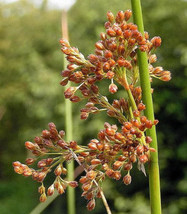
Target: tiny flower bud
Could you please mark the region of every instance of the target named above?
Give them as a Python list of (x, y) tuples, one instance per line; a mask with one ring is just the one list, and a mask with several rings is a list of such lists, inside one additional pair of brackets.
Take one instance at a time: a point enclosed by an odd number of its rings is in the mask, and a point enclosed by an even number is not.
[(90, 211), (94, 209), (95, 207), (95, 199), (92, 199), (92, 201), (91, 199), (87, 205), (87, 209)]
[(50, 196), (54, 194), (54, 184), (53, 184), (48, 188), (47, 193), (47, 195)]
[(155, 47), (156, 48), (160, 46), (161, 44), (161, 38), (159, 37), (153, 37), (151, 40), (151, 42), (154, 48)]
[(34, 150), (36, 147), (32, 142), (28, 141), (25, 142), (25, 147), (29, 150)]
[(91, 142), (88, 144), (88, 147), (92, 150), (97, 150), (97, 145), (95, 143)]
[(40, 199), (40, 202), (45, 202), (47, 198), (45, 193), (43, 193), (40, 197), (39, 201)]
[(92, 161), (91, 159), (91, 165), (96, 165), (101, 164), (101, 160), (97, 159), (93, 159)]
[(128, 21), (130, 18), (132, 14), (132, 11), (130, 10), (126, 10), (124, 13), (125, 21)]
[(70, 184), (68, 185), (74, 188), (78, 186), (78, 182), (75, 181), (71, 181), (67, 184)]
[(101, 43), (103, 42), (97, 42), (95, 45), (96, 48), (100, 50), (104, 50), (105, 49), (103, 44)]
[(57, 189), (59, 194), (63, 194), (65, 191), (62, 185), (60, 183)]
[(148, 143), (148, 144), (152, 142), (152, 138), (150, 136), (146, 136), (145, 141), (146, 139), (146, 143)]
[(112, 94), (116, 93), (118, 89), (117, 85), (116, 85), (113, 83), (112, 82), (109, 86), (109, 92)]
[(97, 174), (98, 173), (93, 170), (91, 170), (87, 172), (86, 176), (87, 178), (92, 180), (95, 179), (95, 178)]
[(56, 168), (54, 172), (56, 176), (60, 176), (62, 173), (62, 167), (60, 163)]
[(111, 37), (115, 37), (116, 36), (116, 32), (111, 28), (108, 28), (110, 29), (106, 29), (108, 30), (106, 31), (109, 36)]
[(145, 163), (149, 160), (148, 159), (147, 155), (143, 155), (139, 156), (139, 159), (141, 163)]
[(131, 182), (131, 176), (127, 174), (128, 175), (124, 176), (123, 180), (124, 184), (129, 185)]
[(112, 12), (110, 11), (107, 12), (107, 17), (108, 21), (112, 23), (114, 20), (114, 16)]

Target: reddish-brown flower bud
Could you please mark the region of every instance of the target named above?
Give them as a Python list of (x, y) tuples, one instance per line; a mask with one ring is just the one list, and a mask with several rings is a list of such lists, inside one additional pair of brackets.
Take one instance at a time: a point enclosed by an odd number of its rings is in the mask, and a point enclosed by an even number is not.
[(20, 167), (21, 165), (22, 164), (18, 161), (16, 161), (12, 163), (13, 167)]
[(129, 39), (132, 35), (132, 32), (129, 30), (125, 30), (123, 34), (125, 39)]
[(48, 188), (47, 193), (47, 195), (50, 196), (54, 194), (54, 184), (53, 184)]
[(126, 129), (129, 130), (132, 128), (132, 123), (128, 122), (126, 122), (123, 124)]
[(150, 56), (149, 59), (149, 63), (151, 63), (151, 64), (156, 62), (157, 61), (157, 57), (156, 54), (154, 54)]
[(110, 64), (107, 62), (106, 61), (103, 65), (103, 70), (106, 71), (110, 70)]
[(50, 135), (50, 131), (47, 130), (43, 130), (42, 133), (42, 137), (47, 139), (50, 138), (51, 133)]
[(87, 209), (90, 211), (94, 209), (95, 207), (95, 199), (92, 199), (92, 201), (91, 199), (87, 205)]
[(135, 155), (131, 155), (130, 157), (130, 161), (133, 163), (137, 162), (136, 161), (136, 156)]
[(110, 128), (106, 128), (105, 133), (106, 131), (106, 134), (110, 136), (114, 136), (116, 132), (115, 130), (109, 127)]
[(108, 79), (112, 79), (114, 76), (115, 75), (114, 72), (110, 71), (108, 71), (107, 74), (106, 74)]
[(33, 142), (27, 141), (25, 143), (25, 147), (29, 150), (34, 150), (36, 148), (35, 144), (31, 143)]
[(141, 111), (142, 111), (146, 109), (146, 107), (143, 103), (139, 103), (138, 106), (138, 110)]
[(87, 181), (87, 177), (85, 176), (84, 176), (80, 178), (79, 182), (83, 184), (84, 183)]
[(114, 171), (111, 169), (107, 169), (106, 171), (106, 175), (109, 177), (113, 177)]
[(140, 162), (144, 164), (145, 163), (149, 160), (148, 159), (147, 155), (143, 155), (139, 156), (139, 158)]
[(118, 89), (117, 85), (113, 83), (112, 82), (109, 86), (109, 92), (112, 94), (116, 93)]
[(38, 144), (42, 144), (42, 139), (40, 137), (36, 136), (34, 139), (35, 143)]
[(39, 197), (40, 202), (45, 202), (47, 198), (45, 193), (43, 193), (40, 197), (40, 199)]
[(57, 145), (64, 149), (67, 149), (68, 144), (63, 140), (59, 140), (57, 143)]
[(110, 11), (107, 12), (107, 17), (108, 21), (112, 23), (114, 20), (114, 16), (112, 12)]
[(112, 67), (116, 64), (115, 60), (111, 59), (109, 60), (108, 61), (108, 62), (110, 66), (111, 67)]
[(112, 58), (113, 55), (111, 51), (107, 50), (106, 50), (104, 54), (104, 57), (108, 59), (108, 58)]
[(64, 187), (60, 184), (59, 185), (57, 189), (59, 194), (63, 194), (65, 191)]
[(45, 160), (40, 160), (42, 161), (39, 161), (37, 165), (39, 167), (37, 168), (42, 168), (46, 166), (46, 164)]
[(108, 30), (106, 31), (109, 36), (111, 37), (115, 37), (116, 36), (116, 32), (111, 28), (108, 28), (110, 29), (106, 29)]
[(155, 47), (156, 48), (160, 46), (161, 44), (161, 38), (159, 37), (153, 37), (151, 40), (151, 42), (154, 48)]
[(120, 180), (121, 176), (121, 175), (120, 171), (115, 171), (113, 175), (113, 178), (117, 180)]
[(93, 192), (90, 192), (86, 194), (85, 198), (88, 200), (89, 200), (93, 199), (94, 195), (93, 196)]
[(88, 147), (92, 150), (97, 150), (97, 146), (96, 143), (92, 142), (91, 141), (88, 145)]
[(69, 55), (73, 52), (72, 51), (70, 48), (64, 47), (62, 48), (61, 49), (61, 50), (64, 54)]
[(146, 136), (145, 141), (147, 142), (145, 143), (149, 143), (148, 144), (152, 142), (152, 138), (150, 136)]
[(123, 162), (119, 161), (115, 161), (113, 165), (113, 169), (116, 170), (118, 170), (123, 164)]
[(125, 185), (129, 185), (131, 182), (131, 176), (127, 174), (127, 175), (123, 177), (123, 181)]
[(67, 184), (70, 184), (68, 185), (74, 188), (78, 186), (78, 182), (75, 181), (71, 181)]
[(137, 155), (141, 155), (144, 151), (144, 146), (140, 145), (137, 147)]
[(80, 118), (83, 120), (86, 120), (88, 118), (89, 114), (90, 113), (85, 112), (81, 112)]
[(101, 160), (97, 159), (93, 159), (92, 161), (91, 159), (91, 165), (97, 165), (101, 164)]
[(121, 22), (124, 20), (125, 16), (124, 17), (124, 12), (122, 11), (118, 11), (116, 18), (116, 21), (120, 23)]
[(42, 184), (39, 188), (38, 186), (38, 193), (42, 194), (45, 193), (45, 188)]
[(157, 125), (159, 122), (159, 120), (155, 119), (153, 122), (154, 125)]
[(69, 42), (65, 39), (61, 38), (63, 39), (60, 39), (59, 41), (61, 45), (66, 47), (70, 47), (70, 46)]
[(104, 50), (105, 49), (103, 44), (101, 43), (103, 42), (97, 42), (95, 45), (95, 47), (99, 50)]
[(124, 13), (125, 21), (128, 21), (130, 18), (132, 14), (132, 11), (130, 10), (126, 10)]
[(140, 127), (138, 126), (140, 125), (138, 120), (134, 119), (130, 122), (136, 127)]
[(132, 163), (126, 163), (124, 166), (124, 170), (127, 170), (128, 171), (132, 169)]
[(38, 173), (36, 178), (38, 182), (42, 182), (45, 178), (46, 177), (46, 173), (44, 172), (40, 172)]
[(140, 119), (141, 123), (145, 123), (147, 120), (146, 116), (141, 116)]
[(103, 41), (107, 39), (107, 38), (106, 34), (102, 32), (100, 35), (100, 36)]
[(60, 81), (60, 85), (64, 86), (67, 85), (68, 81), (68, 78), (65, 78)]
[(119, 140), (120, 141), (124, 139), (124, 137), (121, 133), (117, 132), (115, 135), (115, 139)]
[(95, 178), (97, 174), (97, 172), (93, 170), (91, 170), (87, 172), (86, 177), (91, 180), (95, 179)]
[(18, 166), (14, 166), (14, 171), (18, 174), (22, 174), (24, 170), (22, 167)]
[(70, 88), (66, 89), (65, 93), (64, 91), (65, 98), (69, 98), (73, 96), (73, 95), (77, 89), (77, 87), (68, 87)]
[(132, 39), (134, 38), (128, 40), (128, 45), (131, 46), (135, 45), (136, 41), (136, 39)]
[(82, 188), (84, 191), (88, 191), (92, 186), (92, 183), (90, 181), (86, 183), (85, 182), (82, 186)]
[(61, 164), (59, 164), (54, 171), (54, 172), (56, 176), (60, 176), (62, 173), (62, 168)]
[(144, 34), (145, 39), (148, 40), (149, 38), (149, 33), (145, 31)]
[(153, 125), (152, 121), (150, 120), (146, 120), (145, 124), (146, 128), (151, 129)]
[(133, 113), (134, 117), (139, 117), (140, 115), (140, 111), (136, 110), (134, 110)]

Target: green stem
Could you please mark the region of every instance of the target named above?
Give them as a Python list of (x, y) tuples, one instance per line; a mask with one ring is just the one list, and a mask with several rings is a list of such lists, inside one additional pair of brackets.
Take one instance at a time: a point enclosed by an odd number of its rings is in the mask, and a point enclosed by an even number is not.
[[(65, 123), (66, 139), (67, 141), (71, 141), (73, 137), (73, 133), (72, 115), (72, 102), (67, 99), (65, 99)], [(68, 187), (67, 190), (67, 198), (68, 214), (75, 214), (75, 192), (74, 188)], [(64, 11), (62, 11), (62, 30), (63, 38), (67, 39), (68, 41), (68, 34), (67, 17), (67, 13)], [(67, 170), (68, 172), (67, 177), (69, 181), (75, 180), (74, 179), (74, 161), (71, 161), (73, 162), (67, 164)], [(67, 61), (65, 57), (65, 55), (63, 55), (64, 57), (64, 70), (67, 66)], [(70, 87), (70, 82), (66, 85), (65, 90)]]
[[(157, 139), (155, 126), (153, 126), (152, 129), (148, 129), (146, 132), (152, 139), (151, 147), (155, 148), (157, 152), (153, 153), (150, 154), (149, 173), (149, 182), (150, 196), (151, 210), (151, 214), (161, 214), (161, 207), (160, 186), (160, 180), (159, 171), (158, 158)], [(139, 50), (138, 53), (138, 61), (140, 73), (140, 79), (143, 96), (143, 101), (146, 106), (145, 115), (149, 120), (154, 121), (154, 114), (152, 97), (151, 92), (151, 87), (149, 78), (148, 62), (147, 55), (146, 53)], [(144, 28), (142, 15), (141, 2), (140, 0), (131, 0), (133, 15), (134, 21), (142, 35), (144, 35)]]

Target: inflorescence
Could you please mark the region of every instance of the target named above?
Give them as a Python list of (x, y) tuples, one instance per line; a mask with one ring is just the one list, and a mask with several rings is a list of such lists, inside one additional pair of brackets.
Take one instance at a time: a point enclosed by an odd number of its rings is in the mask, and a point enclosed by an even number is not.
[[(169, 81), (171, 78), (170, 72), (165, 70), (161, 67), (153, 67), (153, 63), (158, 59), (154, 53), (155, 49), (161, 45), (161, 37), (154, 37), (150, 40), (147, 32), (142, 35), (138, 30), (136, 25), (128, 22), (131, 16), (131, 10), (124, 11), (119, 11), (115, 17), (110, 11), (107, 14), (108, 21), (105, 23), (106, 33), (100, 33), (100, 39), (95, 45), (95, 54), (91, 54), (86, 58), (81, 54), (77, 48), (70, 46), (69, 42), (63, 39), (60, 40), (61, 47), (62, 52), (67, 55), (67, 59), (69, 63), (66, 70), (62, 71), (62, 80), (60, 84), (64, 87), (70, 80), (74, 85), (65, 90), (64, 94), (65, 98), (73, 102), (79, 102), (84, 99), (88, 100), (85, 107), (81, 109), (81, 119), (86, 120), (91, 113), (97, 113), (101, 111), (106, 111), (108, 116), (116, 118), (120, 124), (120, 127), (105, 122), (103, 130), (99, 131), (97, 138), (91, 140), (86, 147), (79, 145), (74, 141), (66, 142), (64, 139), (65, 131), (58, 132), (54, 123), (49, 123), (49, 130), (43, 130), (41, 136), (34, 139), (34, 143), (27, 141), (25, 144), (26, 148), (32, 152), (35, 157), (26, 159), (26, 164), (22, 164), (17, 161), (13, 163), (15, 172), (24, 176), (32, 176), (33, 179), (41, 183), (39, 190), (41, 202), (45, 201), (47, 196), (53, 195), (55, 188), (60, 194), (64, 193), (67, 186), (75, 187), (79, 184), (75, 181), (68, 181), (61, 176), (66, 176), (67, 171), (64, 163), (74, 159), (83, 167), (86, 174), (78, 180), (82, 185), (83, 192), (82, 196), (89, 200), (87, 207), (89, 211), (95, 208), (95, 197), (101, 198), (101, 190), (100, 185), (104, 180), (106, 176), (119, 181), (122, 177), (124, 184), (129, 185), (131, 181), (130, 171), (133, 167), (133, 163), (137, 163), (139, 169), (145, 173), (144, 164), (149, 161), (150, 152), (155, 152), (155, 149), (149, 146), (152, 141), (151, 137), (145, 135), (145, 131), (158, 123), (158, 120), (151, 121), (146, 118), (143, 113), (146, 108), (142, 101), (142, 92), (139, 83), (139, 68), (137, 62), (137, 49), (147, 53), (149, 65), (150, 81), (154, 77), (164, 81)], [(127, 93), (127, 98), (114, 99), (112, 103), (108, 101), (107, 97), (102, 95), (96, 83), (104, 79), (108, 79), (110, 82), (108, 88), (110, 93), (114, 94), (118, 91), (118, 87), (122, 86)], [(52, 185), (45, 190), (43, 182), (47, 174), (51, 172), (53, 170), (56, 177)], [(38, 169), (33, 169), (28, 166), (37, 162)]]

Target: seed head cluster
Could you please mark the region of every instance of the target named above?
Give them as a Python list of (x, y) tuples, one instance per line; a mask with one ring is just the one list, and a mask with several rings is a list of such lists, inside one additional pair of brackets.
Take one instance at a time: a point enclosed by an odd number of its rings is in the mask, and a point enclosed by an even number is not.
[[(128, 22), (132, 14), (130, 10), (124, 11), (119, 11), (115, 17), (111, 12), (106, 13), (108, 21), (105, 24), (106, 33), (100, 33), (100, 39), (95, 45), (95, 53), (90, 55), (86, 58), (81, 54), (77, 48), (71, 47), (68, 41), (61, 39), (62, 51), (67, 57), (69, 63), (66, 69), (61, 74), (63, 78), (60, 84), (64, 87), (69, 81), (73, 82), (72, 86), (66, 89), (64, 93), (65, 98), (73, 102), (79, 102), (83, 99), (87, 100), (86, 105), (81, 109), (80, 118), (86, 120), (92, 112), (94, 114), (102, 111), (106, 111), (107, 115), (118, 120), (118, 126), (105, 122), (103, 129), (99, 131), (97, 138), (92, 139), (86, 146), (78, 145), (76, 141), (65, 142), (64, 137), (64, 131), (58, 132), (54, 123), (49, 123), (49, 130), (43, 130), (41, 136), (34, 139), (34, 143), (28, 141), (24, 144), (28, 150), (32, 152), (35, 157), (26, 159), (26, 164), (22, 164), (17, 161), (13, 163), (15, 172), (24, 176), (32, 176), (33, 179), (41, 183), (39, 190), (41, 202), (45, 201), (47, 196), (53, 195), (55, 188), (59, 194), (63, 194), (68, 185), (74, 187), (79, 184), (75, 181), (68, 181), (63, 178), (68, 171), (63, 164), (73, 159), (84, 168), (85, 174), (79, 181), (82, 185), (83, 195), (88, 201), (87, 208), (91, 211), (95, 206), (95, 198), (100, 198), (102, 197), (100, 184), (104, 181), (106, 177), (116, 180), (122, 179), (125, 185), (129, 185), (132, 181), (131, 174), (131, 170), (135, 162), (141, 171), (145, 174), (145, 170), (144, 166), (149, 160), (150, 152), (157, 152), (151, 145), (152, 140), (150, 136), (146, 136), (145, 131), (150, 129), (158, 123), (158, 120), (151, 121), (143, 114), (146, 107), (142, 101), (142, 91), (139, 85), (139, 68), (137, 62), (137, 52), (142, 51), (147, 53), (149, 66), (150, 80), (154, 77), (164, 81), (169, 81), (171, 78), (170, 72), (165, 70), (161, 67), (153, 67), (152, 63), (156, 62), (157, 58), (154, 52), (156, 48), (161, 45), (161, 37), (155, 37), (149, 40), (149, 34), (146, 32), (142, 35), (135, 24)], [(117, 93), (119, 87), (123, 87), (127, 96), (109, 102), (107, 97), (101, 94), (97, 82), (102, 81), (104, 79), (109, 79), (108, 89), (111, 94)], [(52, 170), (56, 177), (53, 183), (45, 190), (44, 182), (45, 178)], [(37, 169), (29, 168), (32, 164), (37, 166)]]

